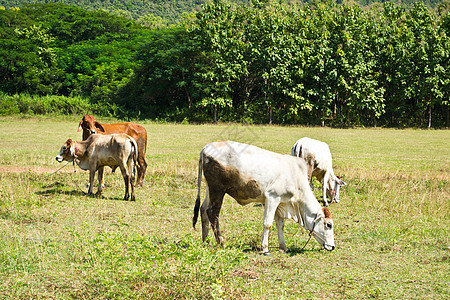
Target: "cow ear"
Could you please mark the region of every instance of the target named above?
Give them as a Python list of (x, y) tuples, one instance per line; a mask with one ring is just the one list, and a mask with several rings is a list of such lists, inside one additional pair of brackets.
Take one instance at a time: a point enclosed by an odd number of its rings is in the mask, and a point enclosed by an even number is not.
[(81, 120), (79, 124), (78, 131), (77, 129), (78, 132), (82, 130), (82, 126), (83, 120)]
[(336, 176), (336, 181), (340, 186), (344, 186), (347, 184), (342, 180), (341, 180), (340, 176)]
[(103, 127), (99, 122), (95, 121), (95, 126), (99, 131), (104, 132), (105, 132), (104, 128)]
[(325, 218), (331, 218), (331, 213), (327, 207), (323, 207), (322, 210), (324, 214)]

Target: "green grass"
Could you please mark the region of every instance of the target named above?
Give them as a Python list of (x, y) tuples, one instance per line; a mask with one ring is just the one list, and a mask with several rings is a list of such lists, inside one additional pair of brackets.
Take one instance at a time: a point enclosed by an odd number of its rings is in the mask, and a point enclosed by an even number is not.
[[(0, 298), (82, 298), (109, 299), (113, 298), (266, 299), (349, 299), (379, 298), (384, 299), (445, 299), (450, 297), (449, 274), (450, 131), (446, 130), (337, 129), (321, 128), (220, 125), (189, 125), (142, 123), (148, 131), (148, 169), (144, 187), (136, 190), (137, 202), (122, 202), (124, 190), (120, 172), (106, 174), (106, 185), (102, 199), (85, 196), (88, 174), (69, 164), (57, 173), (52, 173), (63, 165), (54, 160), (60, 147), (68, 137), (80, 140), (81, 134), (77, 132), (78, 118), (26, 119), (7, 117), (0, 120)], [(256, 205), (242, 207), (227, 195), (221, 213), (221, 225), (226, 241), (225, 249), (218, 248), (212, 237), (205, 245), (201, 241), (200, 225), (193, 231), (191, 223), (196, 191), (198, 155), (203, 146), (210, 141), (230, 139), (249, 143), (280, 153), (288, 153), (296, 140), (305, 135), (327, 142), (332, 150), (336, 175), (343, 175), (348, 185), (342, 189), (341, 202), (330, 206), (335, 222), (336, 251), (323, 251), (315, 241), (311, 241), (304, 251), (300, 251), (308, 236), (303, 228), (291, 221), (286, 221), (285, 236), (290, 253), (278, 253), (276, 230), (272, 230), (269, 238), (272, 257), (262, 256), (258, 249), (262, 232), (263, 207)]]

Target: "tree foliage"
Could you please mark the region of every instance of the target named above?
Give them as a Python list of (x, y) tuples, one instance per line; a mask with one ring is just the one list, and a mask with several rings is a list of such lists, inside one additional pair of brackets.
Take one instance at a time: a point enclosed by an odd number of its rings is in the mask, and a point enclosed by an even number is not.
[[(140, 23), (148, 25), (152, 27), (176, 23), (182, 18), (183, 14), (200, 11), (203, 5), (210, 1), (206, 0), (88, 0), (0, 0), (0, 5), (8, 9), (17, 7), (21, 8), (27, 4), (35, 4), (62, 3), (71, 6), (76, 6), (87, 10), (94, 11), (102, 10), (111, 14), (136, 20)], [(382, 0), (351, 0), (351, 2), (364, 6), (369, 6), (375, 3), (382, 3), (386, 1)], [(436, 8), (442, 4), (443, 0), (424, 0), (422, 1), (428, 8)], [(393, 3), (409, 8), (413, 7), (416, 0), (401, 0)], [(308, 0), (287, 0), (286, 3), (294, 4), (315, 2)], [(230, 0), (230, 2), (238, 4), (252, 2), (248, 0)], [(342, 4), (348, 0), (336, 0), (331, 2)]]
[(114, 107), (114, 112), (127, 116), (160, 119), (204, 121), (236, 121), (257, 123), (306, 124), (337, 126), (449, 126), (449, 105), (450, 18), (447, 5), (432, 11), (422, 3), (416, 3), (409, 9), (387, 2), (368, 10), (356, 4), (337, 4), (319, 1), (308, 4), (289, 4), (268, 0), (255, 0), (246, 4), (236, 4), (220, 0), (214, 0), (203, 6), (202, 10), (173, 26), (143, 26), (127, 18), (111, 15), (103, 11), (92, 12), (60, 4), (30, 5), (17, 9), (0, 10), (0, 90), (4, 92), (87, 97), (102, 107)]
[(0, 6), (4, 6), (6, 9), (17, 7), (21, 8), (29, 4), (63, 3), (69, 6), (74, 6), (91, 11), (104, 11), (110, 14), (135, 20), (143, 24), (151, 26), (151, 27), (176, 23), (182, 17), (183, 13), (189, 13), (200, 10), (204, 0), (115, 0), (29, 0), (0, 0)]

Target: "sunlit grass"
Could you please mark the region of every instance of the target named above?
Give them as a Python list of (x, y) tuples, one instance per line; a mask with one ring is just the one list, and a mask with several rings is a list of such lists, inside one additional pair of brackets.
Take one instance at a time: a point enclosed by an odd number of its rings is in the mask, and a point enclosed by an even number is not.
[[(136, 190), (136, 202), (122, 202), (123, 181), (119, 172), (106, 174), (106, 185), (102, 198), (86, 197), (88, 174), (69, 164), (57, 173), (52, 173), (62, 166), (56, 162), (55, 157), (61, 145), (69, 137), (79, 140), (81, 135), (76, 131), (78, 119), (32, 119), (2, 118), (0, 125), (0, 298), (199, 298), (252, 299), (339, 298), (440, 299), (449, 298), (449, 214), (450, 132), (430, 130), (354, 129), (349, 130), (321, 128), (221, 125), (187, 125), (144, 123), (149, 135), (147, 158), (149, 164), (144, 187)], [(211, 236), (205, 245), (201, 241), (201, 225), (197, 223), (197, 230), (192, 229), (192, 213), (196, 194), (198, 155), (203, 146), (210, 141), (230, 139), (250, 143), (276, 152), (288, 154), (295, 141), (304, 135), (326, 141), (332, 150), (336, 174), (343, 176), (348, 185), (342, 189), (341, 202), (330, 206), (335, 223), (336, 251), (324, 252), (313, 240), (301, 251), (308, 238), (306, 231), (292, 221), (286, 221), (285, 236), (290, 253), (279, 253), (275, 228), (270, 233), (271, 257), (261, 256), (258, 249), (262, 232), (263, 207), (258, 205), (241, 206), (226, 195), (221, 214), (221, 228), (226, 240), (226, 249), (219, 249)], [(321, 194), (316, 183), (315, 195)]]

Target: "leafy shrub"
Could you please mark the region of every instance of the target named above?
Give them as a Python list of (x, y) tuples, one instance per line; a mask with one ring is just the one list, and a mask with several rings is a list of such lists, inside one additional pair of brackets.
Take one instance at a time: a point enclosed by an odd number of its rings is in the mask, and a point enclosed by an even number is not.
[(89, 113), (94, 113), (98, 115), (108, 116), (112, 117), (121, 113), (120, 108), (114, 104), (103, 102), (98, 102), (96, 103), (87, 98), (59, 96), (50, 95), (46, 96), (39, 96), (24, 94), (9, 95), (1, 93), (0, 96), (0, 115), (26, 114), (31, 115), (46, 115), (50, 114), (71, 115), (77, 115)]
[(17, 114), (19, 113), (19, 109), (16, 105), (15, 106), (16, 102), (14, 98), (1, 93), (0, 96), (0, 115), (10, 115)]

